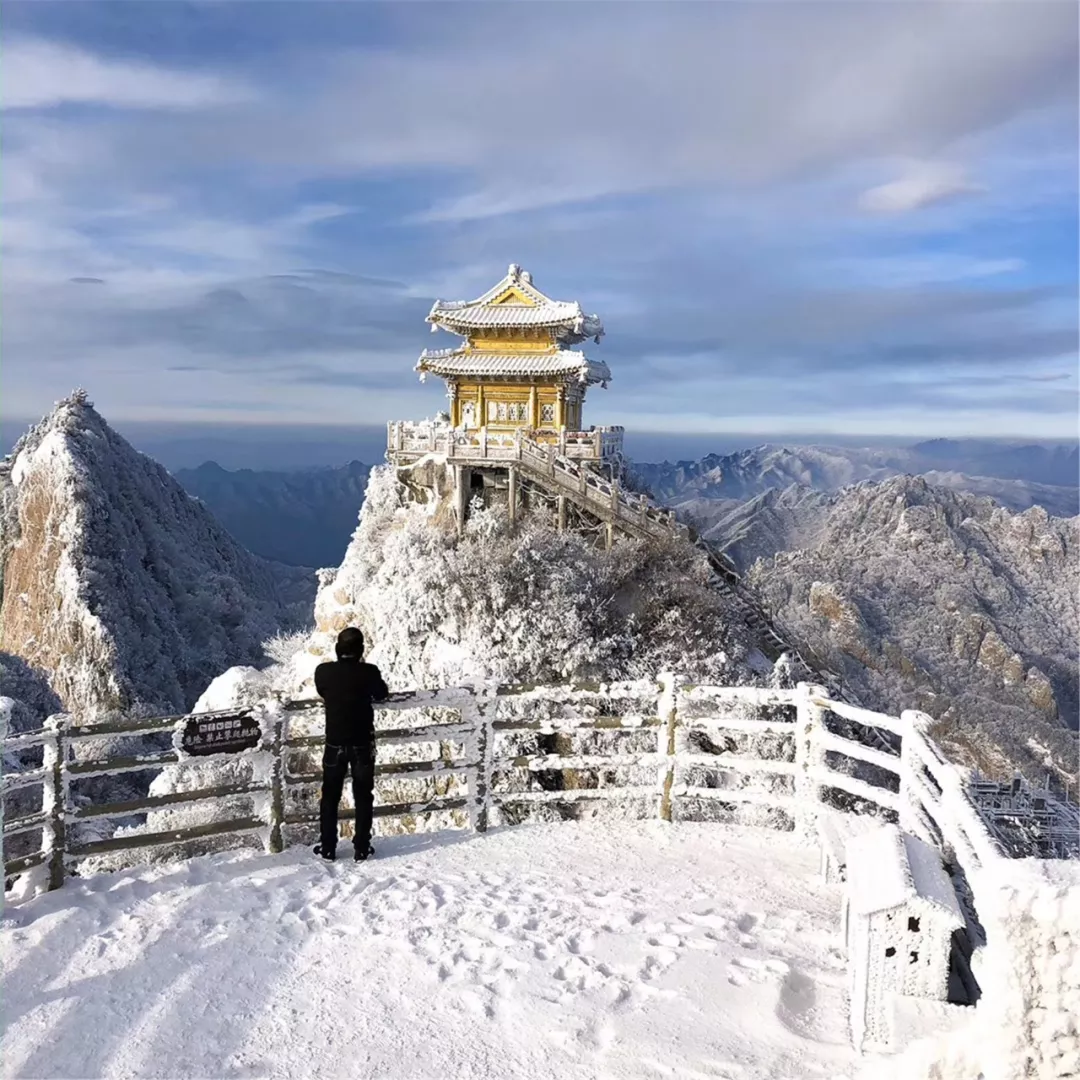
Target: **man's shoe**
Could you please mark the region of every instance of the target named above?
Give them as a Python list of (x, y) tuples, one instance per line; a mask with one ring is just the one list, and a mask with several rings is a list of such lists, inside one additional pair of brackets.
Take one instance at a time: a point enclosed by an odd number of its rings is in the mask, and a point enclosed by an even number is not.
[(366, 861), (370, 857), (374, 856), (375, 852), (373, 847), (369, 844), (366, 849), (356, 848), (354, 850), (354, 860), (358, 862)]
[(334, 849), (327, 849), (325, 852), (321, 844), (315, 846), (313, 850), (315, 854), (320, 856), (326, 861), (336, 861), (336, 853)]

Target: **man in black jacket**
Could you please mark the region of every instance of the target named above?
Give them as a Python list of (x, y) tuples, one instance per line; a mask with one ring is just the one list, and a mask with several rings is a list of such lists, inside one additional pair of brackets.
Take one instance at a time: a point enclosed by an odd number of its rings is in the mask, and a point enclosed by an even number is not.
[(372, 823), (374, 775), (376, 751), (372, 703), (388, 698), (388, 689), (377, 667), (363, 662), (364, 638), (360, 629), (349, 627), (339, 633), (335, 649), (338, 660), (318, 665), (314, 677), (316, 691), (325, 701), (325, 743), (320, 811), (320, 844), (313, 850), (327, 860), (336, 859), (338, 809), (347, 772), (351, 772), (355, 812), (354, 858), (361, 862), (374, 853), (370, 843)]

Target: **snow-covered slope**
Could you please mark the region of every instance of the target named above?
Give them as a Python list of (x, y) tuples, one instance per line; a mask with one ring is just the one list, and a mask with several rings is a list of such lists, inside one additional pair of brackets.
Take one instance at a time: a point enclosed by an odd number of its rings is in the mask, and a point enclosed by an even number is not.
[(1015, 765), (1039, 779), (1043, 762), (1052, 758), (1060, 769), (1076, 771), (1076, 743), (1065, 726), (1077, 727), (1077, 658), (1080, 519), (1052, 518), (1039, 506), (1017, 515), (993, 501), (935, 486), (918, 477), (898, 477), (879, 483), (867, 482), (827, 495), (797, 487), (767, 493), (727, 513), (709, 534), (735, 560), (779, 623), (787, 627), (829, 667), (840, 672), (865, 705), (886, 710), (920, 707), (943, 722), (935, 736), (970, 761), (1001, 770)]
[(239, 542), (258, 555), (296, 566), (335, 566), (340, 563), (356, 524), (370, 467), (355, 460), (339, 467), (287, 472), (224, 469), (212, 461), (195, 468), (176, 471), (174, 476), (190, 494), (200, 499)]
[(291, 597), (271, 566), (242, 549), (198, 502), (190, 498), (159, 464), (140, 454), (111, 429), (78, 391), (22, 438), (0, 472), (0, 497), (3, 507), (3, 595), (0, 610), (0, 647), (45, 675), (65, 707), (84, 716), (115, 709), (163, 712), (188, 708), (216, 675), (229, 665), (262, 661), (262, 643), (292, 618)]
[(330, 649), (334, 634), (345, 624), (360, 624), (371, 643), (370, 657), (397, 687), (458, 685), (483, 678), (506, 682), (584, 678), (613, 679), (651, 675), (668, 667), (724, 683), (759, 678), (769, 669), (753, 635), (729, 600), (709, 587), (709, 571), (701, 552), (678, 540), (663, 548), (625, 541), (606, 554), (591, 539), (570, 533), (562, 535), (536, 519), (510, 530), (500, 511), (474, 512), (465, 538), (457, 540), (451, 523), (440, 520), (436, 492), (446, 479), (437, 460), (402, 471), (413, 495), (390, 466), (373, 468), (360, 523), (340, 569), (325, 573), (316, 604), (317, 633), (299, 660), (301, 679)]

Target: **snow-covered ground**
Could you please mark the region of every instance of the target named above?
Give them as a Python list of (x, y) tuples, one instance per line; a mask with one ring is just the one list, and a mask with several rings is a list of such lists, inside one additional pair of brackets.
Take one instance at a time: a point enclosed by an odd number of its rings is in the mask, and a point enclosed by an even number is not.
[(4, 1032), (1, 1043), (4, 1077), (377, 1077), (381, 1078), (670, 1077), (765, 1080), (849, 1077), (857, 1070), (848, 1041), (844, 962), (838, 934), (839, 890), (818, 881), (816, 849), (786, 834), (711, 825), (595, 822), (526, 826), (481, 835), (448, 833), (383, 839), (374, 862), (323, 864), (301, 847), (277, 856), (238, 852), (68, 882), (62, 890), (7, 909), (0, 931)]

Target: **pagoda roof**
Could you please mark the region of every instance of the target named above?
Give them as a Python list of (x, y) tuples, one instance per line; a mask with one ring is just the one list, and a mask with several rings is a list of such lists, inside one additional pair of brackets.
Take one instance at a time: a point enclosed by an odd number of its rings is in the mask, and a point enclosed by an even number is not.
[(581, 351), (561, 350), (542, 352), (493, 353), (461, 347), (456, 349), (436, 350), (424, 350), (416, 366), (417, 370), (424, 374), (429, 373), (443, 377), (482, 376), (526, 377), (533, 376), (572, 376), (585, 383), (605, 385), (611, 378), (610, 371), (605, 363), (589, 359)]
[(535, 287), (529, 273), (512, 264), (506, 276), (483, 295), (472, 301), (435, 301), (426, 320), (434, 325), (464, 336), (476, 330), (522, 327), (547, 327), (561, 331), (558, 336), (563, 343), (574, 344), (591, 337), (598, 339), (605, 332), (598, 316), (584, 313), (579, 302), (553, 300)]

